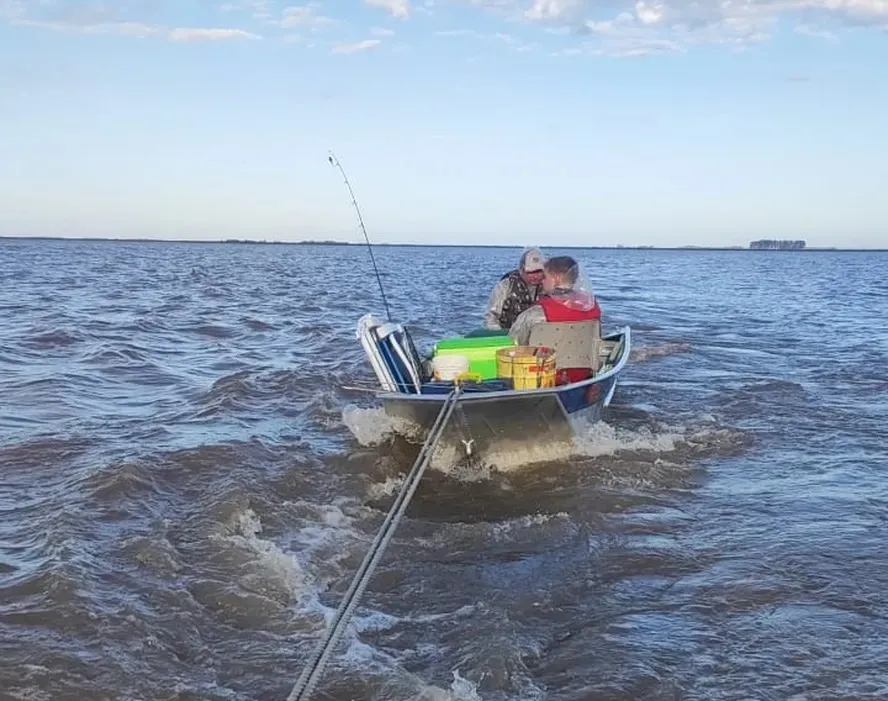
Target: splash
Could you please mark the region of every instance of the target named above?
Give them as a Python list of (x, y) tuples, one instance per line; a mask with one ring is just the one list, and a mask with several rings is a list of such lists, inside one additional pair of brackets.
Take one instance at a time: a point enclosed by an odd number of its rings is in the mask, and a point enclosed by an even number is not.
[(258, 556), (258, 564), (263, 574), (268, 576), (270, 584), (277, 583), (282, 584), (291, 595), (300, 598), (312, 592), (312, 583), (304, 570), (299, 564), (294, 556), (284, 552), (273, 542), (261, 537), (264, 528), (259, 518), (251, 508), (235, 514), (233, 519), (235, 533), (228, 537), (230, 541)]
[(685, 436), (684, 431), (676, 427), (661, 427), (659, 431), (655, 428), (643, 427), (636, 430), (619, 428), (602, 421), (594, 424), (574, 440), (574, 448), (577, 454), (588, 457), (612, 456), (622, 452), (641, 452), (666, 453), (674, 451), (678, 442)]
[(379, 500), (386, 497), (392, 496), (400, 489), (403, 484), (406, 476), (402, 474), (394, 477), (387, 478), (384, 482), (376, 483), (372, 483), (368, 488), (367, 496), (373, 500)]
[(413, 701), (483, 701), (478, 692), (477, 686), (470, 681), (462, 677), (458, 669), (452, 672), (453, 680), (448, 690), (439, 687), (428, 685), (420, 689), (418, 693), (413, 697)]
[(532, 444), (511, 440), (503, 440), (490, 445), (482, 455), (467, 459), (459, 445), (440, 444), (429, 467), (462, 482), (474, 482), (492, 479), (496, 473), (512, 473), (540, 464), (566, 462), (576, 458), (594, 458), (611, 457), (656, 462), (672, 456), (679, 460), (687, 454), (715, 453), (725, 450), (732, 450), (745, 442), (745, 434), (733, 429), (717, 427), (713, 416), (707, 414), (699, 419), (699, 425), (683, 426), (658, 423), (630, 428), (622, 427), (599, 421), (581, 429), (572, 440)]
[(348, 404), (342, 411), (342, 421), (360, 444), (365, 447), (378, 445), (393, 435), (398, 434), (408, 437), (414, 437), (419, 429), (411, 422), (387, 415), (382, 407), (363, 408)]

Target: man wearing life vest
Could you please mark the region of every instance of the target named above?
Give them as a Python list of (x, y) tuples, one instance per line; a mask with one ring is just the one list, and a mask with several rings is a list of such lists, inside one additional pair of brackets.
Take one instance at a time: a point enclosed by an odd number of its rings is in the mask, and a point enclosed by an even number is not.
[[(537, 303), (520, 314), (512, 325), (509, 334), (520, 345), (528, 345), (532, 327), (537, 324), (548, 322), (569, 322), (601, 319), (601, 309), (593, 293), (579, 284), (579, 265), (571, 256), (558, 256), (548, 260), (544, 266), (543, 295)], [(590, 368), (570, 368), (566, 370), (567, 382), (576, 382), (588, 378), (591, 374)]]
[(541, 292), (545, 258), (538, 249), (530, 248), (523, 253), (516, 269), (502, 276), (490, 295), (484, 323), (488, 329), (496, 329), (509, 330), (519, 314), (533, 305), (539, 299)]

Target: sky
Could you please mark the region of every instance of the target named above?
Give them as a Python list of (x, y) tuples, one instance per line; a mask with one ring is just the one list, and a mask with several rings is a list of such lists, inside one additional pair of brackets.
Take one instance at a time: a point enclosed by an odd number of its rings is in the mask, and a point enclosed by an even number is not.
[(305, 4), (272, 0), (67, 0), (0, 0), (0, 235), (361, 241), (357, 218), (341, 175), (326, 160), (332, 149), (347, 173), (372, 240), (383, 242), (513, 245), (743, 245), (757, 238), (803, 238), (809, 246), (888, 247), (888, 3), (884, 0), (322, 0)]

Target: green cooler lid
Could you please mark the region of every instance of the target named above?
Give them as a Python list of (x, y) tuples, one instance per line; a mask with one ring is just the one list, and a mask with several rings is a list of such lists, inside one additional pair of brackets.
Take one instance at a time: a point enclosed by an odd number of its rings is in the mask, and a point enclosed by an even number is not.
[(514, 345), (516, 341), (506, 334), (500, 334), (495, 336), (473, 337), (460, 337), (444, 339), (437, 342), (436, 347), (439, 350), (458, 350), (484, 348), (497, 348)]

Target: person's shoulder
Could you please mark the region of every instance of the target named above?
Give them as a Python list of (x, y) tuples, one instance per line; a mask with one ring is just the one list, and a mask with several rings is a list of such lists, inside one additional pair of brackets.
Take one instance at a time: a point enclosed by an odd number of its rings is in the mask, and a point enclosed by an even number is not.
[(506, 276), (502, 277), (495, 283), (494, 288), (495, 289), (503, 290), (507, 290), (510, 284), (510, 280), (507, 274)]

